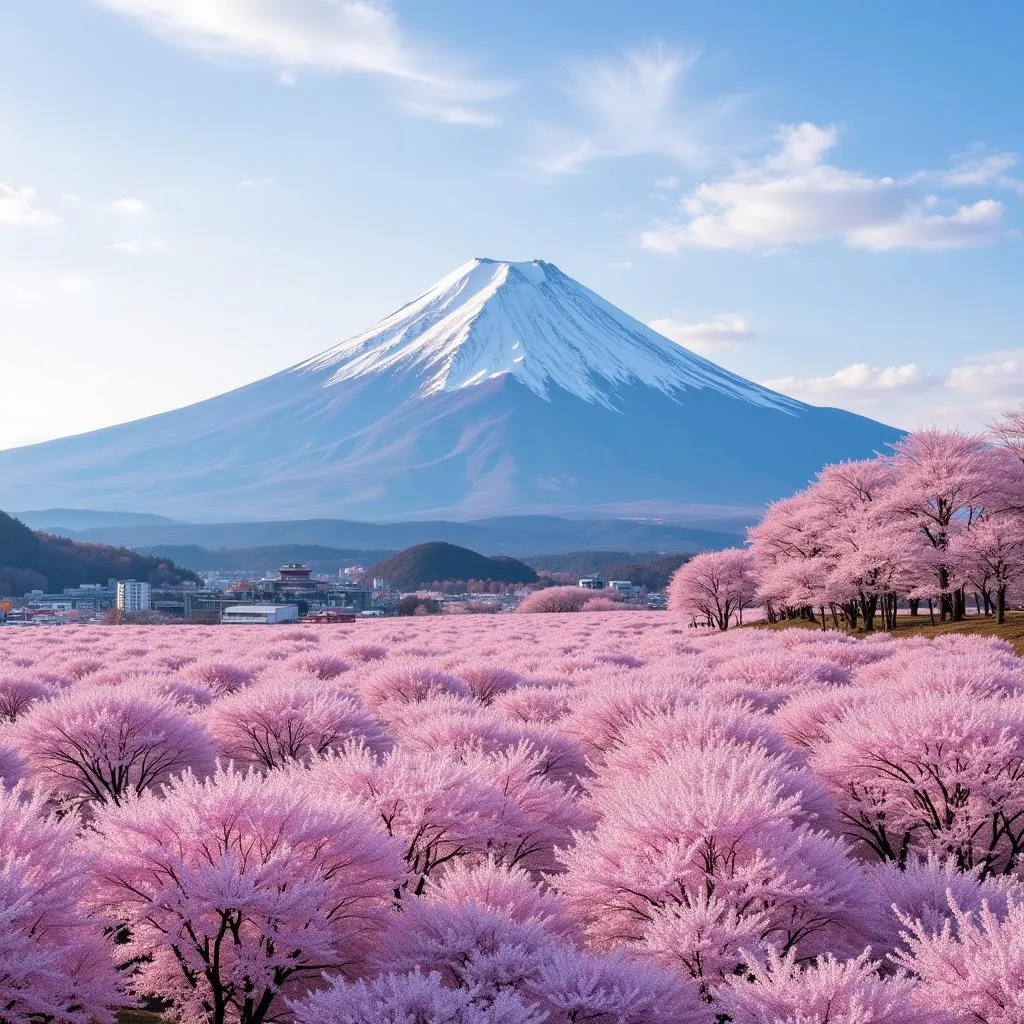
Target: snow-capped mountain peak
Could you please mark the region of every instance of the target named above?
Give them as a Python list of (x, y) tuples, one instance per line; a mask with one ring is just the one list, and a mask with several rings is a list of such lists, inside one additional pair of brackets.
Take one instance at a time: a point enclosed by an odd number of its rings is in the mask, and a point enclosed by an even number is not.
[(468, 388), (498, 376), (511, 375), (545, 399), (553, 386), (587, 401), (613, 408), (618, 387), (641, 383), (673, 396), (692, 388), (711, 388), (753, 403), (788, 410), (799, 404), (733, 375), (655, 332), (544, 261), (510, 262), (476, 258), (453, 271), (427, 291), (368, 330), (345, 341), (295, 368), (299, 372), (324, 372), (326, 386), (379, 374), (415, 376), (418, 394), (426, 395)]
[(804, 406), (729, 373), (661, 336), (543, 261), (513, 263), (479, 259), (469, 262), (373, 328), (302, 364), (197, 404), (87, 434), (0, 453), (0, 505), (15, 508), (131, 509), (191, 521), (334, 519), (471, 519), (500, 515), (685, 518), (717, 523), (720, 515), (753, 514), (765, 502), (793, 492), (826, 463), (869, 456), (900, 436), (893, 428), (842, 411)]

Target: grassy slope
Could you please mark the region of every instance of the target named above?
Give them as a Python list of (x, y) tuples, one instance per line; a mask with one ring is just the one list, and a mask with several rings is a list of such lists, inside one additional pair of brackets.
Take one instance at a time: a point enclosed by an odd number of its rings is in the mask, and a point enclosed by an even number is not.
[[(895, 637), (926, 636), (935, 636), (953, 633), (965, 633), (999, 637), (1011, 643), (1019, 655), (1024, 656), (1024, 612), (1007, 612), (1006, 623), (999, 627), (993, 617), (969, 616), (965, 621), (940, 623), (937, 619), (935, 626), (931, 625), (926, 611), (916, 618), (903, 615), (899, 616), (896, 627), (892, 632)], [(790, 620), (779, 623), (770, 624), (762, 622), (751, 624), (750, 628), (784, 629), (791, 628), (815, 628), (814, 624), (806, 621)], [(827, 617), (828, 628), (833, 628)]]

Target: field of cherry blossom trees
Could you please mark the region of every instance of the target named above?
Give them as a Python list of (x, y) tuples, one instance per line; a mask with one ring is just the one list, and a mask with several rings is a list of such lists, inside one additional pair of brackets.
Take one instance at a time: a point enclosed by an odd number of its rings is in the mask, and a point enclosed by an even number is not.
[(329, 627), (65, 627), (0, 633), (0, 1019), (11, 1024), (111, 1022), (117, 1007), (145, 1005), (187, 1022), (338, 1024), (717, 1024), (1018, 1024), (1024, 1017), (1024, 897), (1020, 885), (1024, 821), (1024, 663), (1000, 640), (855, 638), (810, 629), (694, 631), (677, 614), (582, 614), (414, 618)]

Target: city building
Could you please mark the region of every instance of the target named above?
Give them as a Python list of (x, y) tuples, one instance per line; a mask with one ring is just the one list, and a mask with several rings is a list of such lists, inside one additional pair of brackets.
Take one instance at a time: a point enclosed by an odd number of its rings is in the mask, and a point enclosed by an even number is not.
[(159, 586), (152, 591), (152, 609), (169, 616), (193, 623), (215, 624), (220, 622), (223, 610), (226, 606), (241, 603), (238, 595), (207, 587), (183, 586)]
[[(251, 585), (246, 598), (254, 603), (294, 603), (299, 607), (301, 616), (322, 608), (336, 608), (359, 612), (371, 607), (373, 595), (372, 589), (353, 583), (344, 583), (335, 578), (320, 579), (312, 576), (312, 570), (301, 564), (289, 563), (282, 566), (274, 577), (264, 578)], [(239, 593), (239, 585), (235, 586), (235, 592)]]
[(618, 593), (628, 595), (636, 594), (640, 592), (641, 588), (628, 580), (611, 580), (607, 582), (607, 588)]
[(241, 604), (228, 606), (223, 609), (221, 620), (223, 624), (243, 624), (266, 625), (286, 623), (296, 623), (299, 619), (299, 608), (295, 605), (282, 605), (264, 604), (250, 605)]
[(117, 581), (116, 600), (116, 606), (119, 611), (130, 613), (150, 610), (152, 605), (152, 591), (149, 583), (132, 580)]
[(71, 610), (89, 612), (99, 614), (115, 607), (117, 592), (117, 581), (110, 578), (106, 584), (85, 584), (75, 587), (64, 588), (60, 593), (47, 593), (40, 590), (29, 591), (18, 603), (20, 607), (32, 609)]
[(578, 584), (580, 588), (591, 590), (604, 590), (606, 585), (603, 577), (599, 574), (593, 574), (593, 575), (579, 579)]

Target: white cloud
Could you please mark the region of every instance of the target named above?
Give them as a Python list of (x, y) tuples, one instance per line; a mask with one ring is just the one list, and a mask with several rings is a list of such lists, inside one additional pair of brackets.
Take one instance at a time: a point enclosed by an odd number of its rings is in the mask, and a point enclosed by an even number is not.
[(830, 375), (803, 379), (792, 376), (763, 381), (765, 386), (807, 400), (817, 397), (833, 397), (846, 392), (900, 391), (917, 390), (935, 385), (937, 381), (914, 363), (879, 368), (863, 362), (849, 365)]
[(672, 175), (657, 179), (653, 183), (655, 188), (669, 190), (679, 187), (680, 183), (678, 178)]
[(831, 374), (806, 378), (791, 376), (761, 381), (764, 385), (810, 404), (839, 407), (907, 428), (924, 425), (958, 425), (966, 429), (979, 430), (1006, 409), (1018, 405), (1024, 390), (1024, 347), (971, 356), (944, 372), (929, 372), (914, 363), (881, 367), (856, 362)]
[(1018, 400), (1024, 393), (1024, 348), (995, 352), (969, 358), (960, 365), (950, 370), (946, 380), (947, 387), (957, 392), (995, 397), (1004, 395)]
[(847, 234), (847, 243), (853, 247), (877, 251), (886, 251), (901, 248), (913, 248), (923, 250), (939, 250), (993, 244), (1003, 236), (1003, 204), (993, 199), (981, 200), (969, 206), (958, 205), (950, 214), (926, 213), (927, 206), (934, 205), (935, 197), (927, 197), (924, 206), (910, 205), (899, 219), (887, 224), (872, 225), (854, 229)]
[(751, 164), (742, 165), (727, 178), (698, 185), (680, 203), (683, 219), (657, 226), (641, 234), (640, 245), (655, 252), (674, 253), (686, 248), (729, 250), (768, 249), (833, 239), (841, 239), (849, 247), (879, 251), (903, 248), (934, 250), (991, 244), (1002, 236), (1003, 205), (991, 198), (964, 205), (923, 194), (915, 178), (904, 180), (852, 171), (824, 162), (825, 155), (838, 143), (838, 129), (806, 123), (779, 129), (777, 151)]
[(11, 186), (0, 183), (0, 225), (11, 225), (52, 226), (60, 223), (61, 217), (38, 206), (38, 195), (35, 189), (25, 186), (21, 187)]
[(166, 245), (160, 238), (154, 237), (144, 238), (114, 242), (108, 247), (112, 250), (120, 253), (133, 255), (153, 251), (166, 249)]
[(273, 183), (273, 179), (268, 177), (259, 177), (257, 178), (251, 178), (243, 179), (238, 183), (240, 187), (247, 188), (258, 188), (267, 186)]
[(650, 321), (649, 326), (666, 337), (702, 355), (710, 356), (725, 349), (737, 347), (755, 337), (755, 332), (747, 320), (742, 315), (723, 313), (706, 322), (688, 323), (672, 318), (664, 318)]
[(402, 104), (404, 110), (413, 115), (445, 124), (490, 127), (498, 125), (500, 122), (498, 118), (484, 110), (461, 106), (429, 104), (410, 101)]
[(111, 202), (110, 207), (113, 212), (125, 216), (137, 217), (150, 215), (152, 211), (148, 204), (142, 200), (134, 197), (124, 197)]
[(617, 269), (630, 269), (633, 265), (632, 261), (613, 261), (608, 264), (609, 267)]
[(690, 164), (706, 162), (705, 137), (709, 124), (730, 108), (730, 100), (704, 105), (680, 102), (684, 81), (700, 56), (696, 51), (670, 50), (658, 42), (629, 52), (620, 58), (596, 60), (572, 64), (566, 91), (580, 110), (584, 121), (582, 128), (569, 129), (547, 125), (541, 129), (541, 154), (530, 162), (551, 175), (577, 172), (597, 159), (652, 153), (667, 155)]
[(415, 88), (419, 99), (425, 91), (437, 98), (466, 103), (485, 101), (507, 94), (514, 87), (509, 83), (480, 79), (468, 73), (452, 58), (413, 41), (401, 28), (395, 15), (383, 0), (95, 0), (101, 5), (135, 19), (156, 35), (207, 56), (230, 56), (276, 67), (280, 83), (292, 86), (299, 70), (323, 73), (363, 73), (383, 76)]

